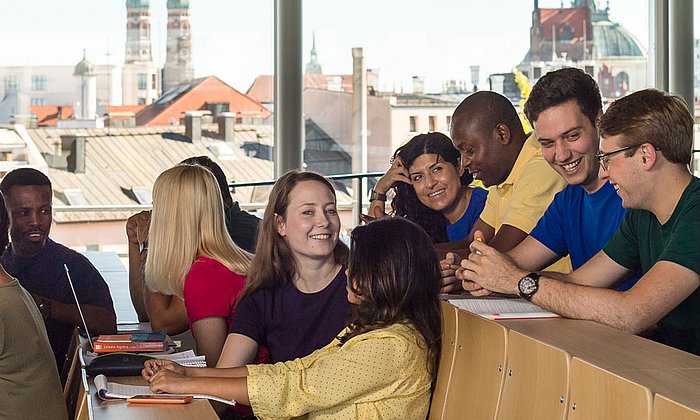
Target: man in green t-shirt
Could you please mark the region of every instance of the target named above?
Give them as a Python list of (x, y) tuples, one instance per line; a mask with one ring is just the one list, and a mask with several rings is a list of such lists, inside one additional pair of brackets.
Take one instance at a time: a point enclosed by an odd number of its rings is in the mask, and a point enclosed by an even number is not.
[[(601, 165), (599, 177), (613, 184), (628, 211), (619, 229), (604, 248), (584, 265), (569, 275), (546, 273), (529, 273), (518, 268), (508, 257), (483, 243), (475, 240), (471, 245), (473, 252), (468, 260), (464, 260), (456, 276), (463, 279), (465, 288), (470, 291), (476, 285), (492, 291), (518, 294), (538, 305), (569, 318), (589, 319), (637, 334), (642, 333), (660, 342), (700, 355), (700, 212), (700, 180), (692, 175), (688, 168), (691, 159), (694, 121), (685, 102), (676, 96), (648, 88), (613, 102), (600, 121), (600, 151), (597, 155)], [(638, 269), (643, 275), (628, 292), (606, 289)]]

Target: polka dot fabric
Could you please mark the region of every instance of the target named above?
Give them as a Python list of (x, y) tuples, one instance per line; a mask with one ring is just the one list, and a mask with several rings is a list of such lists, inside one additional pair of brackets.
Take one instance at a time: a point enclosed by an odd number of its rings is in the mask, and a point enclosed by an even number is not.
[(271, 365), (248, 365), (248, 393), (255, 415), (264, 419), (300, 417), (311, 419), (425, 419), (429, 406), (431, 377), (427, 365), (427, 348), (421, 335), (408, 324), (395, 324), (388, 327), (354, 337), (341, 347), (337, 340), (303, 358)]

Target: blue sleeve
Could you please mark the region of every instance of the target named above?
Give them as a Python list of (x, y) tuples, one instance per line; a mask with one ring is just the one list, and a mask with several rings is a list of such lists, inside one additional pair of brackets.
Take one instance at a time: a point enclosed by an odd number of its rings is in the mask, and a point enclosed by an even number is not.
[(474, 225), (479, 218), (484, 208), (488, 194), (488, 190), (481, 188), (477, 187), (473, 189), (473, 190), (469, 205), (467, 211), (469, 214), (469, 227), (467, 232), (467, 236), (470, 233)]
[(565, 229), (563, 224), (565, 195), (566, 189), (556, 194), (553, 200), (530, 234), (535, 239), (541, 243), (553, 252), (562, 257), (569, 254), (565, 236)]

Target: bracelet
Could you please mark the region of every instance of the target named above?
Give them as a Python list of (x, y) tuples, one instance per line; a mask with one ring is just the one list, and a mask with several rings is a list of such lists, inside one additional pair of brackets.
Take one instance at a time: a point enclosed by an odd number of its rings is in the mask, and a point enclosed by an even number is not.
[(386, 203), (387, 197), (388, 196), (384, 193), (380, 193), (372, 189), (371, 191), (370, 198), (370, 202), (373, 201), (378, 200)]

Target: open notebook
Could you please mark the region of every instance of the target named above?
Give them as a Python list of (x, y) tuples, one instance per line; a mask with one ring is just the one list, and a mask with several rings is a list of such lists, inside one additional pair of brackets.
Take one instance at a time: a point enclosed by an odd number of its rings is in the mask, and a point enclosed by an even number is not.
[[(129, 385), (112, 382), (108, 382), (107, 378), (103, 375), (97, 375), (94, 379), (94, 383), (99, 397), (104, 400), (117, 399), (125, 399), (133, 397), (137, 395), (155, 395), (156, 393), (150, 390), (148, 386)], [(194, 398), (211, 400), (234, 406), (236, 402), (232, 400), (227, 400), (217, 397), (209, 395), (203, 395), (192, 395)], [(176, 394), (167, 394), (171, 396)]]
[(515, 297), (474, 297), (462, 295), (458, 297), (454, 296), (447, 296), (447, 301), (451, 304), (457, 307), (488, 319), (496, 320), (519, 319), (550, 318), (559, 318), (560, 316), (523, 299)]

